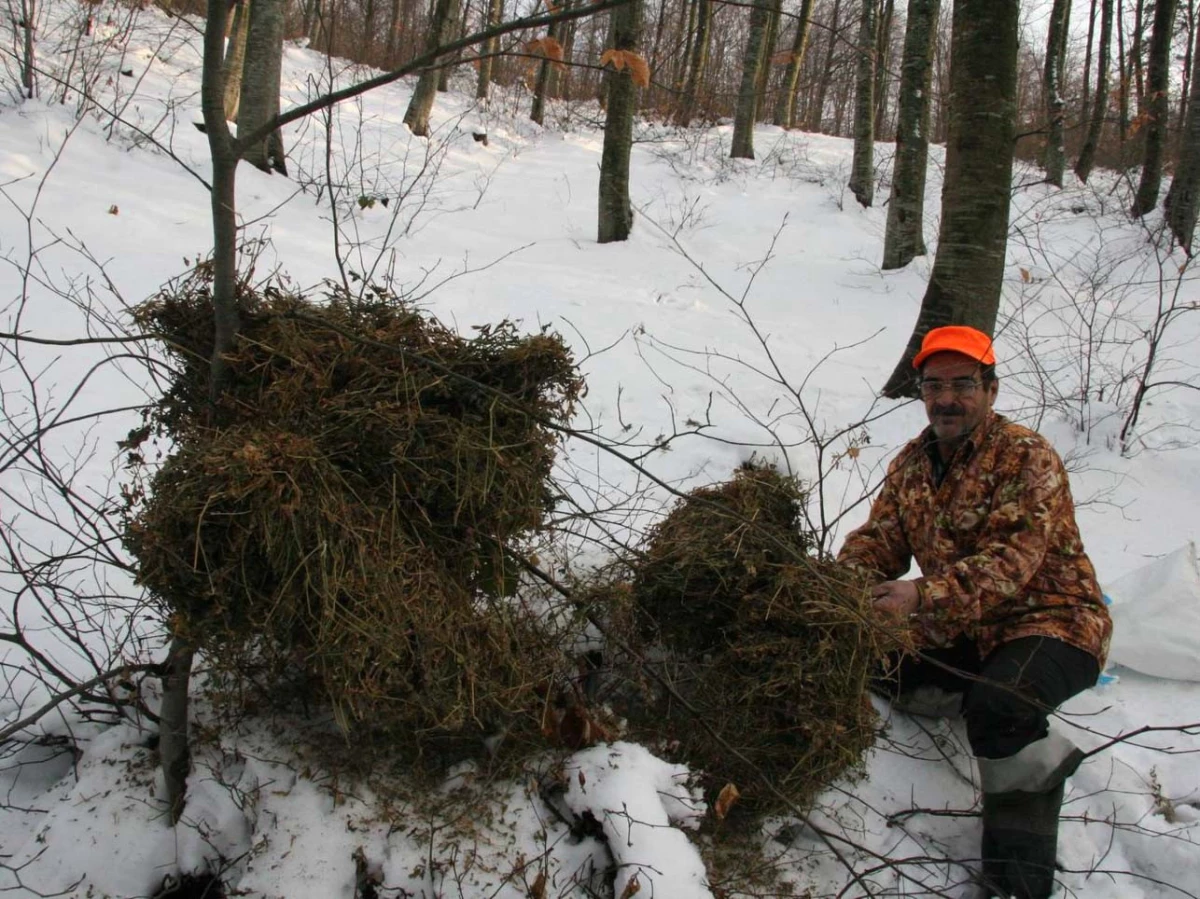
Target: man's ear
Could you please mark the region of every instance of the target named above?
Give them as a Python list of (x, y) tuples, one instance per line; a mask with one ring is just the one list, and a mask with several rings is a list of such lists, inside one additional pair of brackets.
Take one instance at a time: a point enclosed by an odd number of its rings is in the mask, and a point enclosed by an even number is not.
[(994, 404), (998, 395), (999, 385), (999, 379), (994, 379), (987, 385), (987, 389), (989, 396), (989, 400), (991, 404)]

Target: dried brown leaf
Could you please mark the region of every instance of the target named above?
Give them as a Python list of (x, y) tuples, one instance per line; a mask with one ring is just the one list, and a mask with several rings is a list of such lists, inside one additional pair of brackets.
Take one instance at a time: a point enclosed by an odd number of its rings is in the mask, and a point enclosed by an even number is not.
[(734, 783), (727, 783), (720, 792), (714, 806), (714, 814), (718, 820), (724, 820), (730, 809), (737, 801), (740, 797), (740, 792)]

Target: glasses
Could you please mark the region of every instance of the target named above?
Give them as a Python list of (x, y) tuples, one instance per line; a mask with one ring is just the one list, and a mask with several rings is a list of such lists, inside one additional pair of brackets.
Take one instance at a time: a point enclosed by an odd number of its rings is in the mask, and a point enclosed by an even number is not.
[(956, 396), (962, 397), (971, 394), (981, 385), (981, 381), (975, 378), (967, 377), (961, 377), (948, 380), (932, 379), (924, 379), (919, 382), (919, 389), (921, 397), (925, 399), (935, 398), (945, 392), (950, 391)]

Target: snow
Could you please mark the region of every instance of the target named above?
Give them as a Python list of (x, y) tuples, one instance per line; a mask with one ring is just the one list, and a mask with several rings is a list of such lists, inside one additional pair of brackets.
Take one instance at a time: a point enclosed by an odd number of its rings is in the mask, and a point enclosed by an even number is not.
[[(876, 398), (914, 323), (933, 257), (891, 273), (879, 270), (886, 208), (861, 209), (848, 194), (849, 142), (762, 126), (755, 135), (758, 161), (728, 160), (728, 126), (683, 134), (642, 124), (633, 157), (632, 194), (640, 215), (628, 243), (596, 245), (596, 178), (602, 135), (568, 107), (554, 106), (545, 131), (524, 120), (520, 89), (501, 91), (487, 110), (473, 107), (468, 90), (439, 95), (431, 141), (412, 139), (401, 124), (411, 79), (343, 105), (332, 129), (342, 265), (358, 274), (388, 271), (430, 311), (462, 328), (507, 317), (560, 330), (583, 360), (589, 388), (580, 422), (627, 447), (657, 479), (683, 487), (723, 478), (754, 451), (821, 485), (814, 520), (828, 549), (865, 516), (868, 497), (892, 453), (924, 424), (920, 407)], [(596, 746), (543, 766), (561, 790), (551, 805), (531, 782), (489, 783), (466, 765), (435, 793), (403, 793), (403, 783), (348, 784), (302, 759), (294, 729), (252, 718), (220, 732), (200, 701), (193, 775), (182, 823), (167, 826), (149, 726), (104, 726), (51, 716), (40, 725), (47, 739), (0, 757), (0, 889), (10, 895), (151, 896), (168, 874), (216, 871), (239, 896), (350, 897), (362, 867), (387, 896), (597, 895), (614, 865), (617, 897), (637, 878), (639, 894), (684, 899), (714, 895), (699, 849), (712, 837), (695, 827), (706, 810), (687, 771), (630, 742)], [(1180, 309), (1160, 345), (1161, 380), (1196, 381), (1197, 282), (1181, 256), (1160, 249), (1157, 212), (1145, 226), (1123, 216), (1125, 185), (1107, 173), (1056, 192), (1020, 165), (997, 350), (1001, 363), (1000, 411), (1040, 428), (1068, 460), (1085, 543), (1106, 585), (1197, 538), (1200, 393), (1166, 386), (1150, 394), (1137, 425), (1122, 435), (1148, 331), (1163, 304)], [(42, 99), (0, 107), (0, 257), (0, 330), (62, 340), (126, 325), (125, 313), (210, 249), (206, 139), (199, 132), (199, 34), (184, 20), (103, 4), (82, 64), (105, 103), (119, 105), (124, 124), (56, 102), (44, 79)], [(1069, 783), (1060, 846), (1062, 896), (1114, 899), (1199, 895), (1200, 701), (1193, 685), (1116, 667), (1119, 680), (1074, 698), (1055, 724), (1092, 754)], [(769, 820), (750, 849), (800, 895), (968, 895), (967, 868), (978, 852), (978, 787), (961, 723), (914, 720), (877, 704), (883, 730), (862, 777), (830, 786), (807, 822)], [(329, 201), (312, 186), (324, 176), (325, 120), (320, 116), (287, 129), (292, 180), (240, 168), (239, 211), (249, 236), (263, 239), (255, 276), (279, 269), (301, 288), (340, 278)], [(112, 359), (103, 347), (4, 343), (0, 372), (4, 417), (15, 430), (37, 413), (66, 419), (142, 403), (157, 390), (136, 360)], [(140, 421), (127, 411), (57, 427), (45, 450), (80, 492), (111, 496), (121, 473), (115, 443)], [(152, 616), (132, 600), (87, 623), (86, 645), (125, 640), (114, 659), (162, 658)], [(569, 442), (561, 469), (584, 500), (644, 486), (621, 460)], [(2, 522), (29, 547), (78, 548), (88, 537), (8, 505)], [(293, 45), (284, 58), (284, 107), (305, 100), (331, 76), (319, 55)], [(44, 688), (10, 667), (24, 660), (14, 647), (3, 658), (14, 689), (0, 698), (0, 727), (45, 698)], [(51, 2), (39, 38), (48, 65), (79, 10)], [(0, 472), (0, 487), (56, 507), (37, 472), (18, 464)], [(114, 596), (137, 596), (126, 575), (101, 565), (71, 575)], [(40, 631), (35, 638), (73, 673), (89, 671), (81, 650)], [(933, 147), (927, 211), (938, 211), (941, 150)], [(596, 818), (608, 845), (567, 825), (586, 810)], [(6, 631), (14, 608), (17, 581), (1, 573)], [(634, 530), (662, 499), (661, 491), (639, 495)], [(21, 293), (31, 246), (36, 249), (35, 277)], [(69, 733), (82, 755), (55, 752)], [(341, 85), (357, 70), (334, 68)], [(390, 199), (359, 208), (359, 196)]]

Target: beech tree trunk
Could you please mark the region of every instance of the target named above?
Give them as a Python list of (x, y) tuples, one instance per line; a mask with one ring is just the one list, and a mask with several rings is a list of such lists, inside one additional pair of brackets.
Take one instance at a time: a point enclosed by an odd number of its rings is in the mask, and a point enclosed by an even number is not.
[(871, 206), (873, 202), (874, 148), (874, 91), (875, 77), (877, 0), (862, 0), (856, 49), (857, 63), (855, 86), (854, 137), (853, 157), (849, 188), (864, 208)]
[(1108, 108), (1108, 80), (1113, 19), (1113, 0), (1102, 0), (1101, 9), (1101, 24), (1099, 46), (1096, 56), (1097, 60), (1097, 72), (1093, 105), (1088, 122), (1088, 128), (1075, 169), (1076, 176), (1083, 182), (1087, 181), (1093, 166), (1096, 152), (1106, 119)]
[(1044, 92), (1047, 136), (1043, 162), (1048, 183), (1062, 188), (1065, 167), (1064, 124), (1065, 102), (1062, 95), (1062, 72), (1065, 61), (1066, 46), (1071, 6), (1070, 0), (1054, 0), (1049, 23), (1044, 66)]
[[(210, 408), (215, 408), (229, 378), (224, 356), (232, 349), (241, 324), (235, 294), (236, 272), (236, 248), (235, 181), (238, 158), (225, 115), (224, 94), (225, 35), (229, 9), (227, 0), (208, 0), (203, 45), (201, 107), (213, 165), (210, 198), (214, 240), (212, 296), (214, 319), (214, 342), (210, 365)], [(173, 634), (164, 668), (159, 729), (159, 752), (168, 809), (166, 820), (171, 827), (178, 823), (184, 807), (191, 762), (189, 743), (189, 691), (194, 649), (180, 634)]]
[(936, 36), (940, 0), (909, 0), (899, 94), (899, 107), (892, 192), (889, 202), (882, 266), (886, 270), (904, 267), (916, 256), (927, 253), (923, 233), (924, 199), (927, 168), (933, 52)]
[(230, 35), (227, 42), (223, 68), (224, 86), (224, 105), (226, 120), (237, 122), (248, 32), (250, 0), (241, 0), (234, 7), (234, 15)]
[(732, 141), (731, 158), (754, 159), (753, 130), (757, 118), (758, 98), (757, 86), (760, 67), (766, 64), (764, 51), (771, 11), (771, 0), (752, 0), (746, 49), (744, 53), (740, 88), (736, 106)]
[[(436, 68), (428, 68), (421, 73), (406, 111), (404, 121), (414, 136), (427, 137), (429, 133), (430, 115), (433, 108), (440, 76), (440, 70)], [(459, 0), (438, 0), (430, 23), (425, 45), (426, 52), (431, 52), (446, 42), (450, 34), (457, 16)]]
[(940, 227), (936, 257), (917, 322), (906, 349), (882, 392), (889, 397), (915, 395), (915, 381), (911, 362), (926, 331), (948, 324), (969, 325), (991, 335), (998, 311), (1005, 264), (1015, 131), (1019, 12), (1019, 0), (956, 0), (953, 10), (949, 124)]
[[(1191, 255), (1200, 197), (1200, 71), (1200, 67), (1193, 64), (1179, 157), (1172, 183), (1164, 202), (1167, 223), (1179, 244)], [(1200, 48), (1200, 24), (1196, 25), (1195, 41)]]
[(1170, 50), (1176, 0), (1156, 0), (1146, 75), (1146, 92), (1141, 116), (1142, 122), (1141, 130), (1144, 135), (1143, 164), (1140, 182), (1131, 211), (1134, 217), (1144, 216), (1157, 205), (1161, 185), (1164, 153), (1168, 128), (1169, 100)]
[(680, 103), (677, 122), (681, 127), (687, 127), (695, 114), (698, 91), (706, 73), (709, 51), (712, 15), (712, 0), (696, 0), (696, 23), (695, 34), (691, 48), (690, 60)]
[[(493, 57), (499, 46), (499, 37), (488, 39), (481, 48), (482, 56), (479, 67), (476, 94), (476, 98), (480, 100), (486, 100), (489, 94), (493, 68)], [(491, 27), (499, 23), (502, 17), (504, 0), (489, 0), (486, 15), (485, 28)]]
[[(554, 63), (547, 58), (538, 64), (538, 73), (531, 108), (531, 119), (539, 125), (543, 125), (546, 97), (551, 88), (555, 73)], [(564, 23), (560, 22), (555, 22), (548, 26), (547, 37), (556, 41), (560, 41)], [(564, 8), (569, 8), (570, 4), (568, 0), (564, 4)]]
[(782, 0), (769, 0), (770, 12), (759, 68), (756, 84), (756, 97), (755, 114), (757, 122), (760, 112), (766, 108), (772, 65), (772, 61), (778, 39), (778, 33), (782, 10)]
[(826, 47), (826, 51), (814, 101), (808, 123), (809, 130), (816, 131), (821, 131), (824, 118), (824, 108), (829, 86), (832, 79), (833, 63), (836, 54), (837, 44), (840, 38), (840, 16), (841, 0), (834, 0)]
[[(286, 8), (285, 0), (253, 0), (250, 6), (239, 116), (239, 134), (248, 134), (280, 114), (280, 83), (284, 19)], [(261, 170), (287, 174), (282, 134), (275, 129), (260, 141), (242, 148), (240, 157)]]
[(894, 11), (894, 0), (883, 0), (883, 5), (877, 16), (876, 29), (876, 41), (874, 99), (875, 105), (874, 120), (874, 135), (877, 140), (883, 138), (888, 109), (888, 97), (890, 85), (890, 69), (891, 34)]
[(1087, 121), (1090, 111), (1090, 80), (1095, 40), (1095, 30), (1097, 18), (1097, 0), (1090, 0), (1088, 26), (1080, 103), (1078, 118), (1080, 122)]
[(810, 28), (813, 0), (802, 0), (796, 25), (796, 31), (792, 41), (790, 58), (784, 75), (775, 107), (774, 124), (787, 129), (792, 128), (794, 123), (797, 86), (807, 47)]
[[(629, 191), (629, 176), (634, 116), (636, 111), (637, 87), (627, 66), (620, 72), (609, 70), (605, 72), (607, 103), (605, 129), (599, 180), (598, 243), (604, 243), (627, 240), (632, 228), (633, 214)], [(612, 10), (612, 49), (636, 52), (641, 38), (643, 9), (643, 0), (630, 0), (627, 4)]]

